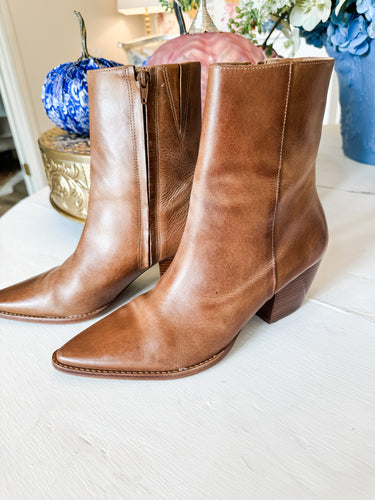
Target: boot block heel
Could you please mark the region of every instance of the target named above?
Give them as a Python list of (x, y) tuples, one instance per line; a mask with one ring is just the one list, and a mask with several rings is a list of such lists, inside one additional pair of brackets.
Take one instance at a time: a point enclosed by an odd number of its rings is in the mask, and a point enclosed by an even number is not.
[(277, 292), (270, 300), (268, 300), (256, 314), (262, 319), (268, 323), (273, 323), (283, 318), (296, 311), (301, 305), (307, 292), (311, 285), (320, 264), (320, 261), (319, 261)]
[(158, 263), (160, 264), (159, 265), (160, 275), (162, 277), (163, 275), (168, 269), (173, 260), (173, 258), (170, 258)]

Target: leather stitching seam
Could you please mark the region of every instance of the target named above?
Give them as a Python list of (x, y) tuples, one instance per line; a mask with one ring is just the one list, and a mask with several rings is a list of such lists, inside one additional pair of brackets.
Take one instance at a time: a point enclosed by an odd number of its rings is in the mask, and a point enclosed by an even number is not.
[(181, 138), (181, 134), (180, 125), (177, 115), (176, 109), (174, 103), (171, 89), (167, 71), (165, 65), (162, 65), (162, 70), (167, 89), (168, 97), (174, 121), (176, 130), (179, 138)]
[[(234, 71), (232, 70), (241, 71), (250, 71), (266, 69), (275, 69), (292, 65), (297, 64), (295, 61), (295, 63), (291, 62), (292, 63), (277, 64), (279, 63), (265, 64), (256, 64), (240, 67), (218, 65), (214, 65), (213, 70), (227, 70)], [(325, 59), (324, 61), (304, 61), (298, 62), (298, 65), (309, 65), (322, 64), (326, 64), (329, 59)]]
[(130, 115), (130, 130), (132, 143), (133, 153), (134, 166), (136, 182), (137, 192), (137, 214), (138, 236), (138, 248), (137, 250), (138, 254), (137, 256), (138, 266), (141, 267), (140, 257), (141, 251), (141, 244), (143, 224), (142, 218), (141, 205), (141, 190), (139, 174), (139, 167), (138, 160), (136, 139), (135, 135), (134, 112), (134, 107), (132, 99), (134, 98), (129, 82), (128, 78), (125, 77), (129, 75), (126, 70), (124, 73), (128, 96), (128, 100)]
[(188, 118), (188, 114), (190, 107), (191, 94), (192, 86), (192, 69), (190, 65), (189, 65), (187, 69), (188, 69), (187, 82), (187, 95), (185, 101), (185, 107), (182, 119), (182, 132), (181, 139), (184, 139), (186, 134), (187, 128)]
[(287, 88), (282, 128), (280, 149), (279, 162), (277, 174), (275, 194), (275, 202), (272, 223), (271, 248), (272, 254), (273, 282), (273, 294), (275, 294), (277, 286), (276, 259), (275, 231), (277, 210), (279, 205), (280, 191), (281, 175), (282, 169), (285, 138), (286, 125), (291, 83), (292, 73), (292, 62), (289, 66), (288, 84)]
[(101, 307), (91, 312), (77, 315), (63, 316), (47, 316), (31, 315), (19, 313), (14, 313), (0, 310), (0, 314), (16, 317), (34, 318), (52, 320), (55, 319), (72, 319), (86, 317), (93, 315), (100, 312), (105, 309), (110, 305), (108, 304), (106, 305)]
[[(156, 254), (155, 256), (156, 260), (159, 260), (161, 253), (161, 246), (160, 211), (160, 192), (161, 188), (160, 173), (160, 147), (159, 124), (159, 96), (160, 98), (159, 87), (160, 83), (159, 76), (159, 70), (156, 73), (156, 82), (157, 96), (155, 100), (155, 133), (156, 137), (157, 159), (157, 165), (155, 165), (156, 184), (155, 201), (155, 233), (157, 240), (155, 243)], [(163, 69), (163, 75), (165, 79), (166, 73)]]
[(56, 357), (55, 352), (53, 355), (53, 362), (57, 365), (63, 368), (71, 370), (84, 372), (91, 373), (116, 374), (135, 374), (133, 375), (140, 374), (150, 375), (155, 374), (168, 374), (183, 373), (187, 371), (192, 370), (199, 367), (204, 365), (212, 361), (222, 354), (226, 350), (228, 346), (220, 351), (220, 352), (201, 362), (187, 367), (173, 370), (153, 371), (140, 371), (132, 370), (128, 371), (124, 370), (105, 370), (84, 368), (67, 365), (59, 362)]

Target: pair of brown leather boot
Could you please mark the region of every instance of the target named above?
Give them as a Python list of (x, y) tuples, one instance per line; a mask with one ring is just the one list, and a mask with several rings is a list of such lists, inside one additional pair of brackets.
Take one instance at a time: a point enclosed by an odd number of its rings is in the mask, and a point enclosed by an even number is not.
[(59, 267), (0, 292), (0, 317), (39, 322), (71, 322), (82, 321), (101, 313), (125, 287), (151, 266), (158, 262), (162, 275), (174, 259), (168, 270), (151, 291), (136, 298), (75, 337), (53, 355), (54, 366), (66, 372), (92, 376), (153, 379), (179, 378), (197, 373), (215, 364), (228, 353), (242, 327), (256, 313), (267, 322), (277, 321), (296, 310), (301, 304), (316, 272), (327, 243), (327, 227), (315, 184), (315, 166), (328, 87), (333, 65), (333, 59), (281, 59), (259, 64), (214, 64), (210, 69), (202, 132), (200, 121), (200, 63), (175, 64), (142, 69), (130, 66), (89, 72), (90, 122), (92, 151), (90, 200), (86, 225), (75, 253)]

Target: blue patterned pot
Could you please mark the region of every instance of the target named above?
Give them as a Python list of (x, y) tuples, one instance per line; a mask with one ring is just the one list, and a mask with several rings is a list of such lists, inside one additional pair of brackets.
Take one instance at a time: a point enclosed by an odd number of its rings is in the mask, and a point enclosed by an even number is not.
[(341, 130), (344, 154), (350, 158), (359, 162), (375, 165), (375, 39), (369, 42), (369, 51), (364, 55), (354, 55), (347, 52), (340, 52), (336, 51), (333, 55), (335, 59), (335, 67), (338, 77), (340, 94), (341, 114)]
[(87, 53), (86, 36), (86, 29), (81, 15), (76, 12), (80, 22), (81, 32), (82, 54), (80, 58), (75, 62), (65, 63), (51, 70), (46, 77), (42, 90), (42, 102), (45, 110), (51, 121), (64, 130), (81, 135), (89, 135), (89, 118), (88, 95), (87, 72), (89, 70), (122, 65), (111, 60), (93, 58)]

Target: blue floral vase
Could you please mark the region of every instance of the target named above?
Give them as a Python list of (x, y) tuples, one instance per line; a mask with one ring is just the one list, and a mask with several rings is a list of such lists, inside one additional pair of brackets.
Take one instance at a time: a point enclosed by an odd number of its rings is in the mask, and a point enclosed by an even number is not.
[(51, 121), (64, 130), (81, 135), (89, 135), (89, 116), (87, 72), (89, 70), (122, 65), (119, 63), (101, 58), (97, 59), (90, 56), (87, 50), (86, 39), (86, 31), (83, 19), (79, 12), (75, 12), (79, 19), (81, 30), (82, 56), (75, 62), (65, 63), (51, 70), (46, 77), (42, 90), (42, 102), (45, 110)]
[(372, 41), (368, 54), (361, 56), (353, 55), (346, 51), (335, 55), (335, 67), (338, 77), (340, 94), (341, 114), (341, 130), (344, 154), (354, 160), (361, 162), (375, 165), (375, 45)]
[(356, 4), (358, 11), (346, 17), (332, 14), (323, 42), (329, 55), (335, 59), (335, 69), (338, 76), (341, 108), (341, 130), (344, 154), (350, 158), (359, 162), (375, 165), (375, 30), (375, 7), (371, 0), (358, 0)]

